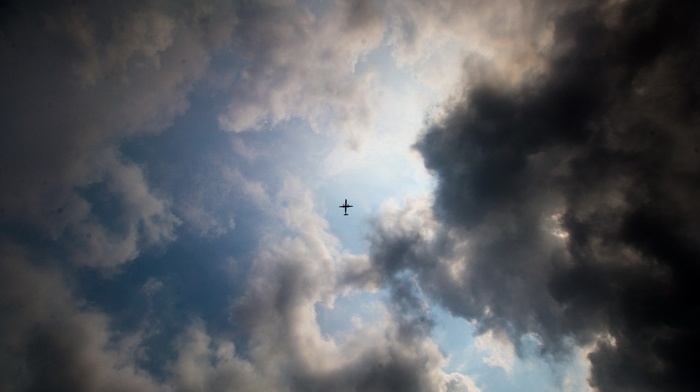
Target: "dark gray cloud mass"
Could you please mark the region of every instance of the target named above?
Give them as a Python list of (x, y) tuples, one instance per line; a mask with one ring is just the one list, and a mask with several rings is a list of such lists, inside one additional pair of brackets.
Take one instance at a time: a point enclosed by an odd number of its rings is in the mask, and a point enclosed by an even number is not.
[[(528, 332), (541, 339), (541, 352), (556, 360), (572, 346), (595, 345), (589, 357), (592, 367), (590, 384), (602, 391), (639, 390), (694, 390), (700, 387), (692, 365), (700, 347), (698, 328), (700, 298), (694, 285), (700, 276), (700, 116), (698, 111), (700, 78), (695, 71), (700, 63), (699, 3), (690, 1), (632, 1), (619, 3), (591, 2), (549, 18), (555, 30), (545, 69), (516, 87), (504, 86), (485, 72), (473, 72), (470, 83), (442, 120), (428, 129), (416, 147), (439, 180), (432, 212), (441, 225), (436, 235), (423, 235), (418, 228), (396, 228), (402, 217), (389, 216), (377, 222), (371, 257), (387, 278), (407, 269), (415, 271), (422, 288), (454, 314), (477, 322), (481, 331), (495, 329), (506, 333), (517, 344)], [(465, 65), (465, 72), (487, 69), (488, 61), (475, 57)]]

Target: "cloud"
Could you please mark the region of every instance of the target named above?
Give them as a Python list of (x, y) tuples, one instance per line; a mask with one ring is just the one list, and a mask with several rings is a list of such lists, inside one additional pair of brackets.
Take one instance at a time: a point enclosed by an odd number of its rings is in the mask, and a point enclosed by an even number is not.
[[(279, 194), (280, 221), (286, 228), (265, 238), (254, 262), (245, 293), (235, 305), (232, 318), (243, 327), (250, 338), (249, 361), (264, 379), (274, 381), (277, 389), (283, 386), (299, 391), (344, 390), (384, 391), (465, 390), (474, 385), (468, 377), (442, 373), (441, 368), (447, 361), (429, 335), (432, 324), (428, 310), (408, 278), (403, 285), (396, 285), (389, 302), (373, 326), (357, 326), (341, 338), (322, 335), (316, 319), (315, 305), (332, 304), (341, 289), (360, 281), (343, 277), (349, 272), (353, 276), (355, 270), (339, 267), (342, 260), (352, 260), (339, 254), (339, 242), (328, 232), (327, 223), (315, 214), (309, 194), (297, 180), (289, 179)], [(363, 262), (360, 257), (352, 263), (362, 269)]]
[[(452, 91), (455, 79), (459, 77), (459, 67), (464, 58), (477, 53), (489, 60), (488, 69), (497, 72), (501, 83), (516, 84), (534, 72), (538, 72), (543, 66), (544, 55), (551, 42), (552, 24), (542, 15), (554, 15), (566, 7), (566, 3), (547, 1), (480, 1), (444, 1), (440, 2), (408, 1), (392, 1), (387, 4), (389, 20), (388, 42), (392, 49), (392, 54), (398, 66), (410, 70), (422, 84), (432, 89)], [(475, 75), (471, 72), (464, 76), (469, 82)]]
[[(697, 387), (691, 363), (698, 346), (694, 284), (698, 276), (698, 156), (698, 76), (697, 32), (693, 18), (699, 7), (689, 1), (665, 1), (566, 3), (544, 1), (498, 2), (398, 2), (348, 1), (310, 8), (291, 2), (251, 2), (232, 5), (196, 1), (172, 6), (153, 2), (99, 6), (81, 2), (7, 5), (0, 29), (0, 80), (4, 89), (1, 100), (0, 193), (0, 388), (10, 390), (191, 390), (236, 388), (242, 390), (478, 391), (469, 376), (442, 371), (447, 359), (432, 338), (431, 301), (478, 325), (479, 342), (510, 339), (515, 354), (524, 355), (523, 337), (536, 339), (545, 358), (554, 361), (586, 351), (591, 365), (590, 385), (601, 390), (682, 390)], [(229, 95), (217, 125), (233, 133), (265, 128), (300, 118), (325, 135), (337, 136), (359, 149), (376, 119), (376, 78), (363, 61), (383, 42), (391, 45), (394, 60), (430, 85), (445, 85), (447, 78), (429, 64), (436, 59), (463, 60), (464, 82), (415, 146), (439, 181), (434, 197), (386, 205), (374, 224), (369, 255), (347, 254), (316, 209), (311, 193), (301, 181), (264, 166), (286, 161), (267, 140), (247, 133), (233, 136), (234, 162), (216, 156), (202, 166), (215, 168), (190, 189), (160, 189), (187, 176), (182, 171), (163, 181), (151, 177), (153, 167), (127, 153), (123, 143), (162, 131), (189, 108), (188, 95), (199, 85)], [(241, 298), (231, 298), (231, 336), (200, 320), (170, 326), (180, 337), (158, 357), (169, 365), (157, 377), (145, 370), (149, 351), (141, 331), (119, 331), (120, 322), (80, 296), (94, 294), (74, 281), (99, 271), (128, 270), (124, 265), (149, 249), (173, 242), (182, 223), (201, 236), (220, 236), (258, 217), (232, 215), (233, 204), (263, 210), (265, 224), (250, 230), (262, 234), (255, 251), (229, 257), (252, 262)], [(339, 295), (381, 288), (388, 294), (371, 325), (358, 323), (338, 336), (324, 334), (317, 320), (316, 307), (332, 305)], [(157, 268), (123, 278), (148, 302), (147, 322), (160, 313), (151, 310), (175, 290), (179, 280), (156, 276)], [(492, 364), (511, 369), (514, 355), (506, 344), (486, 359)]]
[[(256, 212), (265, 212), (271, 208), (265, 186), (262, 182), (250, 179), (243, 175), (240, 169), (236, 168), (234, 163), (213, 161), (202, 164), (198, 162), (187, 167), (194, 179), (184, 185), (175, 179), (175, 184), (169, 184), (176, 200), (174, 209), (184, 222), (187, 230), (200, 236), (211, 238), (219, 237), (236, 228), (235, 213), (240, 210), (241, 205), (249, 205), (256, 208)], [(217, 155), (213, 152), (204, 156), (203, 160)]]
[[(203, 75), (209, 63), (208, 51), (220, 44), (217, 17), (199, 3), (188, 9), (162, 8), (150, 2), (105, 5), (79, 2), (19, 3), (3, 4), (0, 46), (0, 82), (3, 86), (0, 121), (3, 125), (0, 147), (0, 298), (0, 390), (149, 391), (168, 390), (139, 365), (148, 358), (139, 331), (112, 331), (114, 319), (79, 297), (85, 293), (73, 287), (86, 266), (109, 273), (138, 256), (145, 249), (171, 242), (181, 221), (172, 212), (169, 198), (152, 187), (144, 167), (130, 160), (120, 150), (122, 143), (130, 138), (160, 132), (188, 108), (187, 94)], [(155, 281), (145, 292), (155, 292), (159, 281)]]
[[(14, 4), (4, 23), (0, 75), (4, 89), (0, 117), (5, 128), (0, 154), (0, 181), (6, 185), (0, 197), (4, 220), (32, 228), (41, 236), (48, 236), (74, 253), (72, 260), (77, 263), (111, 268), (134, 258), (144, 247), (171, 241), (179, 221), (170, 211), (168, 200), (150, 187), (143, 170), (118, 152), (120, 143), (131, 137), (161, 131), (189, 106), (185, 95), (203, 75), (209, 63), (208, 51), (223, 40), (214, 36), (226, 31), (216, 27), (214, 12), (198, 3), (184, 15), (149, 4), (124, 3), (110, 8), (75, 1), (71, 4), (48, 4), (37, 6)], [(95, 200), (87, 196), (102, 188), (123, 212), (119, 228), (104, 224), (105, 217), (96, 213)]]
[[(3, 88), (0, 122), (4, 126), (0, 146), (0, 352), (0, 390), (151, 391), (227, 390), (444, 391), (478, 390), (467, 376), (442, 372), (446, 359), (430, 336), (433, 321), (412, 277), (399, 278), (375, 325), (359, 326), (340, 337), (325, 336), (316, 319), (316, 306), (331, 305), (339, 294), (378, 287), (367, 256), (342, 254), (340, 244), (314, 206), (312, 195), (300, 181), (288, 175), (280, 185), (265, 181), (260, 156), (271, 161), (280, 157), (263, 139), (247, 155), (248, 162), (231, 162), (214, 151), (200, 162), (167, 152), (199, 153), (214, 143), (199, 139), (182, 150), (143, 147), (175, 139), (187, 131), (170, 125), (189, 109), (188, 96), (207, 82), (226, 81), (229, 75), (207, 73), (232, 57), (241, 62), (231, 85), (205, 91), (218, 93), (230, 86), (231, 101), (219, 125), (236, 132), (302, 117), (320, 132), (331, 123), (346, 143), (357, 149), (373, 126), (375, 85), (372, 72), (358, 71), (364, 56), (379, 45), (385, 31), (382, 6), (372, 1), (347, 1), (312, 10), (294, 3), (260, 2), (231, 6), (197, 1), (184, 3), (126, 2), (104, 6), (78, 1), (69, 3), (11, 4), (0, 28), (0, 78)], [(244, 336), (241, 351), (224, 332), (226, 325), (208, 326), (197, 318), (188, 325), (168, 324), (189, 317), (183, 303), (196, 303), (198, 290), (173, 294), (184, 279), (191, 286), (214, 283), (195, 281), (197, 268), (184, 268), (177, 262), (207, 262), (208, 253), (177, 255), (172, 266), (183, 270), (162, 272), (157, 262), (168, 257), (147, 251), (174, 242), (182, 223), (198, 236), (222, 236), (234, 226), (229, 200), (261, 209), (274, 225), (252, 228), (262, 233), (241, 298), (232, 299), (231, 328)], [(204, 167), (215, 169), (201, 177), (189, 176)], [(168, 128), (173, 139), (152, 137)], [(163, 179), (152, 176), (176, 168)], [(183, 239), (184, 254), (193, 248)], [(247, 152), (241, 141), (238, 152)]]
[(236, 391), (248, 391), (275, 390), (275, 385), (269, 380), (261, 377), (249, 363), (242, 359), (237, 358), (234, 345), (230, 341), (212, 339), (206, 332), (205, 327), (201, 321), (196, 321), (180, 336), (177, 349), (178, 353), (177, 359), (170, 368), (176, 391), (229, 390), (234, 387)]
[(144, 353), (140, 350), (139, 336), (121, 335), (110, 332), (110, 320), (105, 314), (92, 309), (83, 302), (75, 298), (61, 271), (47, 266), (39, 267), (28, 260), (29, 256), (17, 247), (3, 243), (2, 263), (0, 263), (0, 305), (3, 311), (0, 323), (0, 388), (4, 390), (16, 390), (37, 391), (44, 390), (103, 391), (166, 391), (136, 364)]
[(154, 296), (157, 293), (163, 288), (164, 284), (160, 279), (151, 277), (141, 286), (140, 292), (146, 296), (150, 298)]
[(247, 3), (237, 8), (238, 23), (235, 28), (233, 46), (244, 65), (237, 73), (232, 87), (232, 99), (227, 111), (221, 114), (219, 121), (222, 128), (236, 133), (252, 129), (258, 130), (294, 118), (305, 119), (316, 131), (329, 132), (325, 128), (341, 129), (343, 136), (353, 145), (358, 146), (366, 133), (370, 131), (374, 113), (373, 108), (374, 82), (370, 73), (357, 73), (357, 65), (368, 52), (379, 45), (384, 32), (384, 26), (381, 7), (373, 1), (343, 1), (332, 5), (323, 10), (313, 10), (295, 2), (265, 2)]
[[(541, 23), (552, 22), (552, 36), (543, 67), (514, 84), (494, 70), (483, 72), (490, 59), (482, 54), (465, 63), (466, 83), (463, 92), (447, 105), (446, 115), (428, 129), (416, 146), (439, 181), (432, 209), (421, 214), (434, 216), (430, 234), (422, 232), (424, 225), (414, 219), (415, 202), (407, 204), (401, 212), (388, 214), (376, 222), (370, 257), (386, 284), (392, 285), (392, 276), (412, 270), (421, 289), (454, 314), (477, 322), (480, 331), (506, 334), (521, 353), (520, 338), (532, 333), (542, 341), (542, 353), (555, 358), (570, 352), (573, 345), (598, 344), (590, 355), (591, 385), (601, 390), (685, 390), (697, 385), (688, 363), (699, 347), (692, 282), (698, 277), (698, 194), (698, 119), (694, 110), (700, 86), (697, 75), (684, 71), (698, 62), (697, 32), (688, 16), (699, 10), (691, 1), (604, 3), (581, 4), (557, 13), (534, 14)], [(545, 2), (530, 5), (539, 10)], [(598, 339), (609, 334), (613, 339)]]
[(506, 338), (499, 337), (493, 330), (489, 330), (475, 339), (475, 347), (484, 354), (484, 362), (490, 366), (499, 367), (503, 369), (507, 374), (511, 375), (513, 372), (513, 368), (515, 361), (515, 351), (511, 342)]

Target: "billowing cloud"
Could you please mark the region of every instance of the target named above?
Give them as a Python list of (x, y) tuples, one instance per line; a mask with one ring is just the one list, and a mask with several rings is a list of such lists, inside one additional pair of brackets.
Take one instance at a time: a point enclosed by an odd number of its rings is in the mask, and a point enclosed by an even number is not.
[[(480, 71), (498, 75), (500, 83), (515, 84), (544, 67), (543, 56), (551, 43), (552, 24), (546, 17), (556, 14), (567, 7), (566, 3), (551, 1), (510, 0), (484, 1), (478, 0), (429, 2), (419, 1), (393, 1), (388, 1), (389, 28), (388, 39), (397, 65), (410, 70), (422, 83), (430, 88), (451, 90), (459, 73), (459, 67), (466, 57), (473, 57), (474, 52), (490, 60), (488, 66)], [(474, 68), (463, 76), (468, 82), (478, 76)]]
[(501, 368), (508, 374), (512, 374), (515, 360), (515, 351), (511, 342), (506, 337), (505, 339), (497, 335), (493, 330), (489, 330), (475, 339), (475, 347), (484, 353), (484, 362), (488, 365)]
[(432, 210), (421, 213), (434, 215), (437, 231), (423, 232), (425, 224), (415, 221), (414, 204), (377, 222), (371, 258), (391, 285), (391, 277), (411, 270), (424, 291), (456, 315), (476, 321), (480, 330), (506, 334), (519, 347), (522, 338), (530, 333), (542, 342), (541, 352), (556, 357), (575, 345), (598, 344), (588, 357), (592, 366), (590, 384), (600, 390), (687, 390), (698, 386), (689, 365), (698, 349), (696, 303), (692, 282), (698, 278), (698, 199), (699, 148), (697, 107), (700, 79), (688, 70), (698, 63), (698, 31), (693, 21), (698, 5), (685, 1), (640, 2), (580, 4), (557, 14), (538, 14), (541, 23), (553, 22), (552, 38), (544, 67), (515, 85), (504, 82), (497, 69), (468, 76), (475, 64), (488, 64), (488, 57), (465, 63), (468, 85), (436, 125), (430, 127), (416, 146), (439, 181)]
[[(259, 252), (253, 268), (246, 292), (234, 308), (233, 319), (244, 326), (250, 337), (250, 361), (265, 379), (277, 382), (276, 388), (283, 389), (285, 385), (292, 390), (305, 391), (337, 390), (342, 391), (453, 391), (476, 390), (472, 381), (466, 376), (445, 374), (441, 369), (446, 360), (436, 344), (430, 337), (431, 321), (428, 310), (409, 279), (394, 287), (388, 304), (377, 315), (378, 319), (374, 326), (360, 326), (338, 339), (322, 334), (316, 319), (315, 304), (332, 304), (338, 292), (338, 285), (344, 286), (349, 280), (342, 278), (348, 271), (340, 265), (350, 258), (340, 254), (338, 241), (327, 231), (327, 224), (314, 213), (309, 193), (303, 190), (297, 180), (290, 179), (280, 193), (280, 218), (286, 228), (263, 241), (267, 245)], [(351, 265), (362, 265), (361, 260), (353, 260)]]
[(53, 390), (96, 391), (161, 391), (165, 390), (146, 372), (136, 365), (144, 354), (140, 347), (138, 334), (132, 336), (116, 334), (110, 330), (110, 320), (106, 315), (89, 307), (86, 303), (75, 298), (59, 269), (34, 266), (29, 260), (30, 256), (19, 249), (4, 243), (0, 271), (0, 304), (3, 313), (0, 319), (0, 388), (4, 390), (40, 391)]
[(170, 368), (175, 386), (174, 390), (183, 392), (208, 390), (221, 391), (229, 390), (246, 391), (275, 390), (274, 382), (261, 377), (249, 363), (237, 357), (235, 347), (230, 341), (212, 339), (206, 332), (204, 325), (197, 320), (180, 336), (178, 346), (178, 358)]
[(294, 2), (264, 2), (244, 3), (238, 7), (233, 46), (243, 66), (235, 75), (231, 102), (227, 112), (219, 116), (222, 128), (236, 132), (257, 129), (294, 118), (301, 118), (309, 122), (316, 130), (328, 133), (324, 128), (340, 129), (352, 146), (358, 146), (372, 126), (374, 85), (371, 73), (356, 73), (358, 64), (367, 53), (379, 44), (384, 32), (382, 8), (373, 1), (344, 1), (325, 8), (321, 13)]
[[(227, 2), (197, 0), (185, 2), (125, 2), (107, 5), (84, 1), (4, 4), (0, 24), (0, 139), (0, 390), (153, 391), (479, 391), (471, 375), (445, 372), (448, 357), (434, 339), (436, 303), (478, 328), (473, 351), (485, 357), (470, 368), (502, 367), (512, 377), (535, 345), (545, 361), (576, 364), (556, 367), (560, 389), (579, 389), (581, 374), (590, 370), (590, 385), (599, 390), (697, 390), (691, 367), (698, 348), (695, 282), (698, 277), (700, 203), (698, 115), (698, 56), (697, 4), (680, 0), (559, 2), (555, 1), (281, 1)], [(342, 189), (329, 192), (329, 178), (371, 155), (357, 153), (363, 144), (393, 157), (414, 131), (402, 132), (427, 102), (446, 91), (455, 93), (443, 105), (427, 108), (428, 127), (414, 146), (438, 181), (434, 194), (385, 204), (372, 223), (367, 254), (349, 254), (334, 232), (338, 223), (319, 214)], [(318, 315), (359, 293), (374, 297), (370, 311), (350, 318), (343, 330), (330, 329)], [(357, 192), (373, 193), (372, 182), (394, 188), (399, 160), (387, 164), (366, 159)], [(364, 200), (342, 221), (348, 238), (373, 206)]]
[[(210, 20), (212, 11), (195, 6), (185, 15), (146, 3), (139, 5), (128, 3), (107, 7), (90, 3), (75, 2), (71, 4), (10, 4), (3, 25), (0, 77), (4, 86), (0, 116), (4, 128), (0, 154), (0, 182), (5, 184), (0, 201), (4, 219), (39, 231), (40, 236), (47, 235), (75, 252), (74, 263), (110, 267), (132, 260), (143, 247), (172, 240), (179, 221), (170, 211), (167, 200), (150, 188), (142, 169), (118, 152), (119, 143), (130, 137), (160, 131), (187, 108), (186, 94), (203, 74), (209, 61), (208, 49), (218, 41), (203, 20)], [(120, 217), (102, 216), (88, 195), (107, 194), (115, 209), (126, 212)], [(117, 224), (104, 225), (106, 220)]]

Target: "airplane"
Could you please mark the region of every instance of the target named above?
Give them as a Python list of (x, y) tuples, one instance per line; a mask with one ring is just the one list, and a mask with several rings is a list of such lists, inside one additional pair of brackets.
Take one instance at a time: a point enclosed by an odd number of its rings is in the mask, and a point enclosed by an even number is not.
[(345, 201), (344, 205), (339, 206), (340, 208), (344, 208), (345, 213), (343, 214), (346, 215), (350, 215), (347, 212), (347, 208), (349, 208), (353, 207), (352, 205), (348, 205), (347, 200), (346, 198)]

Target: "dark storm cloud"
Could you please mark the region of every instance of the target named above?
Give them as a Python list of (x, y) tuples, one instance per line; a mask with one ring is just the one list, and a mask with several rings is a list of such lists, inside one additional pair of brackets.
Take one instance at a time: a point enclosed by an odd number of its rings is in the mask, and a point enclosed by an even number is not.
[(591, 3), (557, 15), (540, 15), (543, 20), (554, 20), (554, 34), (545, 71), (513, 88), (488, 72), (469, 74), (475, 64), (489, 61), (472, 58), (465, 70), (471, 83), (439, 124), (431, 127), (417, 145), (427, 165), (439, 178), (433, 212), (441, 226), (435, 238), (415, 230), (397, 229), (398, 214), (378, 222), (372, 248), (372, 260), (389, 277), (409, 268), (417, 273), (421, 287), (457, 315), (477, 321), (481, 330), (495, 329), (507, 333), (516, 344), (526, 333), (535, 333), (542, 342), (542, 352), (555, 356), (567, 352), (571, 343), (583, 346), (597, 342), (589, 358), (592, 365), (590, 384), (601, 390), (690, 390), (699, 387), (690, 365), (700, 346), (698, 335), (699, 297), (693, 286), (700, 276), (700, 172), (698, 99), (700, 95), (699, 58), (698, 3), (687, 1), (634, 1), (621, 4)]

